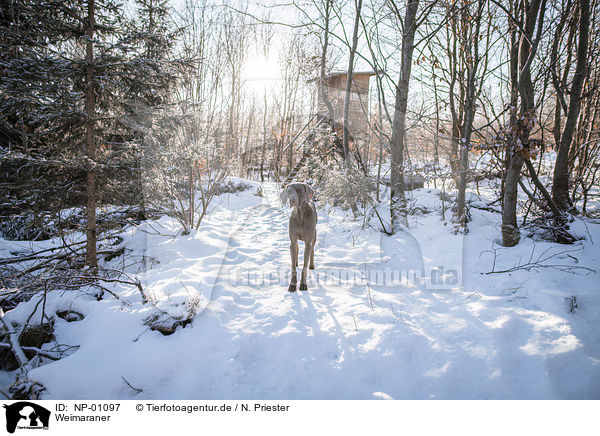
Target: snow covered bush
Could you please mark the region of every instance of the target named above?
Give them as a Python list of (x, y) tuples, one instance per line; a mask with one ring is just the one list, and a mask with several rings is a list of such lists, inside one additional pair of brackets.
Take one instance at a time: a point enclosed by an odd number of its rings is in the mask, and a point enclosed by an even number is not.
[(228, 193), (233, 194), (245, 191), (251, 188), (249, 184), (241, 182), (236, 182), (229, 180), (216, 188), (216, 195), (219, 195)]
[(375, 184), (372, 179), (356, 168), (348, 168), (342, 163), (332, 160), (328, 162), (323, 162), (321, 158), (317, 156), (311, 156), (306, 165), (300, 173), (301, 179), (311, 181), (318, 192), (318, 200), (333, 207), (340, 207), (345, 210), (352, 208), (352, 206), (360, 204), (364, 205), (368, 204), (371, 195), (375, 193)]
[(52, 236), (52, 232), (48, 228), (48, 214), (41, 216), (32, 213), (19, 216), (12, 216), (7, 219), (0, 221), (0, 236), (10, 240), (28, 240), (32, 241), (47, 240)]
[(201, 123), (195, 116), (180, 118), (170, 118), (162, 120), (145, 139), (146, 149), (144, 164), (144, 190), (145, 198), (148, 203), (175, 218), (182, 225), (184, 235), (194, 229), (198, 229), (214, 196), (219, 193), (228, 170), (213, 144), (207, 142)]
[(166, 336), (173, 334), (179, 327), (184, 328), (191, 323), (195, 316), (207, 306), (208, 302), (200, 292), (192, 292), (188, 291), (188, 296), (182, 301), (178, 298), (170, 300), (161, 301), (151, 294), (149, 300), (154, 307), (151, 313), (146, 318), (144, 322), (151, 330), (158, 331)]

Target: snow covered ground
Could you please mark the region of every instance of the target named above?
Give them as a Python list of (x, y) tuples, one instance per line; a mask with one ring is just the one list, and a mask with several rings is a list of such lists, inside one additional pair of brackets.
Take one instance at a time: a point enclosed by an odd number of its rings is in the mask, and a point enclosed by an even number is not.
[[(258, 182), (250, 182), (252, 190), (219, 196), (214, 209), (196, 233), (174, 236), (178, 228), (166, 217), (123, 231), (123, 245), (145, 262), (127, 267), (132, 276), (139, 277), (156, 304), (143, 304), (136, 287), (114, 284), (111, 288), (121, 297), (121, 301), (106, 295), (101, 302), (81, 292), (53, 292), (47, 300), (47, 314), (71, 308), (86, 315), (82, 321), (68, 322), (56, 317), (56, 342), (81, 346), (66, 358), (40, 366), (29, 374), (46, 386), (45, 399), (460, 399), (505, 399), (600, 398), (600, 290), (598, 268), (600, 264), (600, 223), (576, 221), (571, 229), (584, 239), (569, 247), (524, 238), (518, 246), (506, 249), (493, 242), (499, 237), (500, 215), (472, 208), (468, 235), (454, 234), (452, 225), (441, 220), (439, 191), (430, 188), (413, 191), (414, 200), (430, 212), (411, 215), (407, 231), (391, 238), (376, 230), (377, 218), (365, 227), (338, 210), (319, 209), (318, 242), (315, 254), (316, 270), (309, 272), (309, 290), (288, 294), (289, 267), (288, 210), (280, 204), (276, 183), (262, 183), (263, 197), (257, 196)], [(198, 311), (191, 324), (169, 336), (150, 330), (143, 322), (158, 311), (179, 315), (192, 307)], [(23, 322), (35, 307), (36, 298), (5, 314), (13, 322)], [(545, 267), (494, 274), (481, 274), (522, 265), (541, 256)], [(0, 257), (29, 243), (0, 241)], [(385, 220), (386, 204), (379, 209)]]

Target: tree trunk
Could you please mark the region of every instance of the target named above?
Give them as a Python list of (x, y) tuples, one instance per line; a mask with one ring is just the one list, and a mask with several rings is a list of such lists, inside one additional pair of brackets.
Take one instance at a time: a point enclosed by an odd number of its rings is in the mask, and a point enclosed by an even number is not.
[[(460, 159), (459, 142), (464, 113), (461, 105), (464, 100), (464, 86), (460, 86), (461, 81), (458, 80), (462, 78), (464, 72), (459, 69), (459, 52), (458, 39), (451, 36), (450, 31), (454, 35), (458, 35), (460, 26), (456, 14), (449, 10), (450, 16), (450, 26), (448, 26), (447, 37), (448, 42), (447, 53), (449, 64), (450, 83), (449, 84), (448, 99), (452, 121), (450, 147), (450, 158), (449, 162), (453, 179), (454, 179), (456, 186), (459, 186)], [(459, 96), (458, 107), (455, 96), (455, 90), (459, 81)]]
[(97, 267), (97, 256), (96, 247), (97, 243), (96, 216), (96, 186), (94, 165), (96, 158), (95, 129), (95, 97), (93, 41), (94, 34), (95, 20), (94, 16), (95, 10), (94, 0), (88, 0), (87, 10), (88, 14), (87, 20), (86, 39), (86, 100), (85, 104), (86, 114), (86, 145), (89, 168), (87, 172), (87, 204), (86, 208), (87, 220), (87, 244), (86, 263), (93, 268)]
[(398, 84), (396, 90), (395, 106), (390, 147), (391, 151), (391, 195), (390, 199), (391, 233), (394, 234), (401, 230), (401, 222), (405, 204), (404, 194), (405, 188), (403, 160), (404, 156), (407, 103), (414, 45), (414, 38), (417, 26), (416, 18), (419, 0), (408, 0), (405, 14), (401, 56), (401, 70)]
[(569, 102), (569, 106), (563, 130), (560, 139), (554, 172), (552, 194), (554, 202), (561, 211), (568, 211), (571, 207), (571, 200), (569, 196), (569, 152), (573, 138), (575, 127), (580, 110), (581, 102), (581, 94), (586, 73), (587, 61), (588, 36), (590, 11), (589, 10), (589, 0), (580, 0), (579, 5), (580, 12), (579, 29), (579, 38), (577, 52), (576, 68), (572, 82)]
[(457, 220), (461, 227), (466, 230), (466, 189), (469, 166), (468, 158), (475, 114), (475, 107), (477, 96), (477, 78), (479, 63), (479, 52), (480, 30), (484, 2), (479, 0), (476, 11), (472, 12), (469, 8), (464, 8), (461, 14), (461, 31), (463, 34), (461, 44), (466, 50), (467, 58), (463, 60), (466, 70), (465, 100), (463, 105), (464, 111), (463, 123), (459, 145), (460, 149), (459, 162), (459, 176), (457, 206)]
[(264, 164), (266, 152), (267, 138), (267, 107), (268, 109), (267, 103), (266, 90), (264, 93), (264, 103), (263, 126), (263, 140), (261, 153), (260, 170), (260, 176), (261, 182), (264, 182)]
[(464, 125), (464, 129), (462, 133), (462, 137), (459, 143), (459, 155), (458, 168), (459, 172), (458, 177), (459, 182), (458, 184), (457, 209), (456, 218), (461, 227), (466, 228), (466, 189), (469, 166), (469, 162), (468, 158), (472, 131), (473, 116), (474, 108), (469, 108), (469, 105), (474, 105), (474, 103), (467, 100)]
[(377, 132), (379, 146), (378, 167), (377, 171), (376, 190), (376, 199), (378, 203), (380, 200), (380, 191), (381, 173), (383, 157), (383, 151), (384, 147), (383, 138), (383, 126), (382, 105), (381, 98), (378, 98), (378, 134)]
[[(519, 117), (513, 117), (514, 123), (522, 124), (519, 128), (514, 143), (509, 144), (507, 155), (508, 166), (505, 178), (502, 221), (502, 231), (503, 245), (509, 247), (518, 244), (520, 237), (516, 216), (518, 184), (524, 160), (519, 150), (515, 148), (517, 138), (524, 147), (528, 147), (531, 125), (523, 120), (531, 115), (535, 107), (533, 83), (531, 77), (531, 64), (537, 50), (537, 45), (542, 32), (546, 0), (533, 0), (524, 12), (525, 17), (524, 33), (521, 31), (518, 62), (511, 58), (511, 80), (513, 91), (518, 91), (521, 101), (521, 113)], [(538, 30), (536, 39), (532, 44), (533, 34), (537, 24)], [(520, 73), (517, 77), (517, 64)], [(513, 56), (515, 51), (511, 49)]]
[(323, 42), (320, 65), (320, 71), (319, 102), (321, 104), (325, 104), (328, 112), (328, 116), (332, 121), (335, 118), (333, 108), (329, 99), (325, 83), (327, 54), (329, 42), (329, 30), (330, 22), (331, 4), (332, 0), (325, 0), (324, 21), (324, 29)]
[(516, 214), (517, 202), (518, 183), (520, 179), (520, 173), (524, 162), (522, 157), (519, 153), (515, 153), (510, 157), (509, 166), (506, 172), (502, 216), (502, 235), (503, 245), (509, 247), (516, 245), (520, 240), (520, 234), (517, 223), (517, 218)]
[(438, 90), (436, 82), (436, 77), (434, 72), (433, 79), (434, 98), (435, 104), (435, 124), (434, 147), (434, 164), (433, 168), (434, 176), (433, 181), (434, 185), (434, 189), (437, 189), (437, 171), (439, 164), (439, 144), (440, 122), (440, 118), (439, 113), (440, 111), (438, 94)]
[(354, 59), (358, 41), (358, 32), (360, 21), (360, 17), (362, 5), (362, 0), (355, 1), (356, 13), (354, 24), (351, 49), (350, 49), (348, 69), (347, 74), (347, 78), (343, 111), (343, 144), (344, 158), (348, 167), (350, 164), (349, 137), (349, 107), (351, 96), (351, 90), (353, 82), (354, 63)]
[(242, 172), (245, 172), (248, 176), (249, 172), (249, 168), (253, 161), (252, 157), (253, 153), (250, 147), (250, 138), (251, 134), (255, 108), (255, 103), (254, 99), (253, 99), (250, 111), (248, 117), (248, 123), (246, 131), (246, 135), (243, 153), (244, 156), (246, 156), (246, 162), (244, 162), (242, 158), (242, 164), (246, 168), (242, 168)]

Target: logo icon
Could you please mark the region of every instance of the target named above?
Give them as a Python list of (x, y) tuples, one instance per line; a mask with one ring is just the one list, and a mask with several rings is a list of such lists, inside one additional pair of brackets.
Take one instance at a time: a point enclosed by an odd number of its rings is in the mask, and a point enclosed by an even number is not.
[(23, 401), (3, 406), (6, 410), (6, 428), (9, 433), (14, 433), (16, 428), (23, 429), (48, 429), (51, 412), (43, 407), (31, 402)]

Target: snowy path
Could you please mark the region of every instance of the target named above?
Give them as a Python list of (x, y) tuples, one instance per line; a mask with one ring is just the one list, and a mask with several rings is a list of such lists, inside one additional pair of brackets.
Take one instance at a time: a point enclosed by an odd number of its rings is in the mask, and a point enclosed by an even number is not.
[[(419, 284), (396, 286), (368, 283), (369, 270), (389, 266), (402, 269), (419, 268), (429, 257), (420, 253), (428, 237), (444, 251), (450, 251), (444, 239), (456, 238), (439, 230), (439, 217), (423, 217), (419, 244), (408, 233), (392, 239), (320, 210), (314, 271), (309, 271), (309, 291), (287, 292), (289, 268), (288, 211), (280, 205), (276, 184), (264, 183), (262, 201), (247, 191), (238, 197), (252, 199), (252, 206), (216, 211), (196, 235), (155, 244), (161, 264), (148, 272), (146, 280), (167, 292), (200, 283), (199, 274), (212, 285), (207, 308), (196, 316), (192, 325), (169, 336), (144, 330), (143, 321), (151, 308), (136, 303), (125, 309), (113, 300), (99, 303), (74, 299), (69, 302), (87, 315), (80, 323), (57, 322), (57, 335), (63, 343), (82, 344), (80, 349), (67, 358), (38, 368), (31, 374), (48, 386), (47, 398), (201, 398), (212, 399), (247, 398), (267, 399), (472, 398), (594, 398), (600, 397), (600, 338), (595, 327), (599, 297), (591, 292), (576, 319), (569, 317), (561, 291), (554, 288), (550, 277), (535, 273), (529, 289), (510, 290), (521, 276), (481, 276), (477, 273), (467, 274), (463, 288), (433, 291)], [(479, 262), (481, 248), (466, 244), (465, 253)], [(489, 226), (474, 219), (472, 235)], [(137, 394), (125, 385), (121, 377), (144, 391)], [(489, 260), (471, 267), (477, 272), (488, 268)], [(589, 278), (573, 279), (590, 291)], [(592, 263), (598, 259), (598, 250), (588, 255)], [(49, 302), (57, 307), (67, 303)]]
[[(366, 278), (361, 266), (379, 261), (379, 235), (337, 234), (340, 227), (331, 227), (326, 214), (320, 215), (316, 256), (317, 269), (310, 273), (309, 292), (286, 293), (289, 264), (287, 220), (274, 185), (264, 184), (264, 202), (252, 209), (241, 229), (233, 234), (212, 297), (206, 321), (200, 316), (194, 328), (210, 332), (216, 316), (225, 338), (217, 339), (214, 361), (224, 364), (201, 391), (205, 397), (312, 398), (369, 398), (390, 396), (396, 398), (544, 398), (570, 394), (557, 384), (565, 374), (562, 368), (551, 365), (541, 356), (529, 355), (515, 348), (517, 338), (540, 333), (550, 342), (564, 342), (566, 349), (575, 338), (565, 333), (566, 322), (532, 311), (519, 313), (502, 307), (507, 300), (491, 298), (488, 304), (482, 304), (477, 294), (445, 291), (433, 292), (414, 287), (367, 286), (366, 282), (341, 283), (338, 279), (348, 273), (357, 274), (350, 279)], [(402, 268), (418, 267), (414, 250), (406, 249), (407, 259), (403, 259)], [(411, 245), (411, 240), (395, 242), (405, 248)], [(319, 274), (319, 283), (315, 283), (315, 274)]]
[[(370, 256), (379, 256), (379, 252), (371, 253), (357, 249), (350, 255), (351, 236), (336, 237), (331, 234), (326, 215), (320, 217), (318, 243), (315, 261), (320, 278), (334, 285), (317, 284), (312, 273), (309, 282), (309, 292), (290, 293), (286, 292), (289, 275), (289, 240), (287, 236), (288, 215), (284, 213), (274, 185), (266, 184), (263, 189), (265, 197), (263, 202), (251, 210), (244, 225), (232, 236), (208, 309), (218, 315), (221, 329), (227, 330), (229, 337), (225, 339), (228, 371), (208, 386), (207, 396), (278, 398), (324, 398), (371, 397), (387, 383), (377, 367), (387, 374), (394, 366), (393, 360), (386, 362), (378, 345), (386, 331), (397, 324), (390, 306), (383, 310), (370, 309), (366, 284), (342, 287), (338, 281), (349, 265), (358, 265)], [(335, 239), (345, 241), (345, 246), (325, 247), (325, 243)], [(377, 311), (381, 312), (376, 320), (370, 319)], [(381, 384), (381, 388), (373, 391), (373, 384)], [(231, 390), (223, 391), (225, 381)], [(194, 327), (203, 329), (201, 320)], [(369, 247), (369, 240), (361, 248)], [(384, 367), (376, 363), (382, 359)], [(382, 320), (388, 325), (382, 329)], [(360, 270), (357, 275), (365, 277)]]

